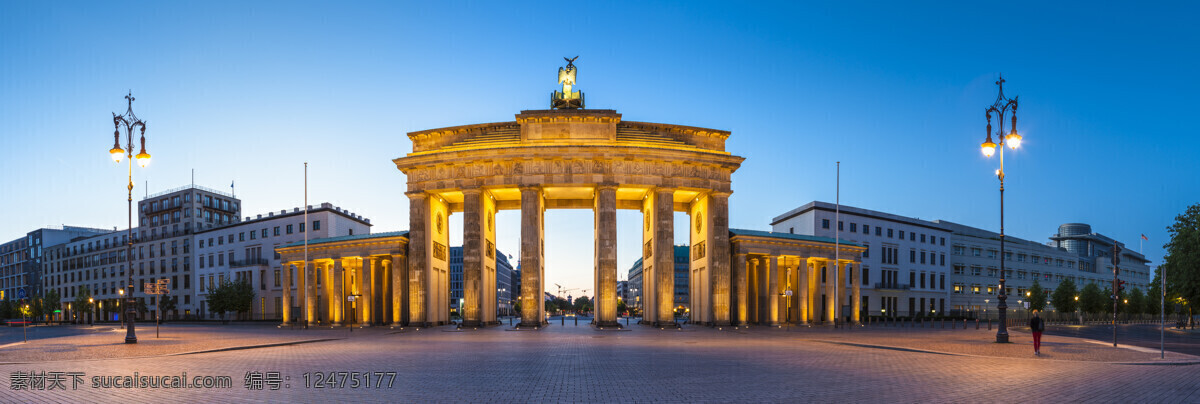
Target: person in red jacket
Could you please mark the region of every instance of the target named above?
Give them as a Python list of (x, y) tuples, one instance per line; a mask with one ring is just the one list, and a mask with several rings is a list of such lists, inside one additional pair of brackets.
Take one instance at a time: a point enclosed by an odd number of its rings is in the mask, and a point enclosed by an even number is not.
[(1041, 337), (1044, 330), (1044, 321), (1038, 316), (1039, 312), (1036, 310), (1032, 312), (1033, 316), (1029, 320), (1028, 324), (1031, 330), (1033, 336), (1035, 355), (1040, 356), (1040, 351)]

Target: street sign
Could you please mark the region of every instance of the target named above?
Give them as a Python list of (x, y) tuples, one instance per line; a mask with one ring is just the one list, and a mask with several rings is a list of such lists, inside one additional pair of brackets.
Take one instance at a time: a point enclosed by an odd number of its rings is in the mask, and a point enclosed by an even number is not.
[(25, 288), (20, 288), (18, 290), (17, 297), (20, 301), (27, 298), (27, 296)]
[(355, 300), (355, 296), (351, 295), (352, 296), (347, 296), (347, 301), (350, 302), (354, 302)]
[(786, 292), (785, 290), (785, 295), (789, 297), (793, 295), (793, 294), (792, 290), (787, 290)]

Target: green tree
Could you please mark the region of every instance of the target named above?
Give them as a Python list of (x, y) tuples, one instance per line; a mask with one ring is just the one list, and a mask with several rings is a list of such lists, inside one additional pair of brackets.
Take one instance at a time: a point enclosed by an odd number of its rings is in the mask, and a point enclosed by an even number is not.
[(86, 321), (86, 313), (90, 313), (93, 303), (89, 301), (92, 297), (89, 289), (85, 286), (81, 286), (72, 304), (72, 308), (77, 314), (77, 318), (81, 321)]
[(30, 312), (29, 316), (33, 319), (39, 319), (44, 316), (44, 312), (45, 310), (43, 300), (42, 298), (33, 298), (30, 303)]
[(1192, 316), (1192, 310), (1190, 302), (1200, 302), (1200, 204), (1195, 204), (1188, 207), (1183, 214), (1176, 217), (1175, 223), (1167, 228), (1170, 238), (1169, 242), (1163, 246), (1167, 251), (1163, 259), (1163, 263), (1159, 268), (1167, 274), (1167, 294), (1168, 306), (1172, 301), (1182, 303), (1189, 320)]
[(587, 312), (591, 310), (592, 304), (586, 296), (582, 296), (575, 299), (574, 303), (572, 307), (576, 312)]
[[(61, 298), (56, 289), (51, 289), (45, 293), (43, 304), (45, 313), (46, 316), (51, 316), (55, 310), (60, 310), (61, 306)], [(49, 322), (49, 317), (47, 319)]]
[(1104, 307), (1109, 301), (1108, 297), (1104, 293), (1095, 283), (1089, 283), (1084, 286), (1080, 292), (1080, 298), (1079, 303), (1083, 312), (1094, 314), (1104, 313)]
[(159, 305), (158, 303), (159, 308), (160, 318), (165, 319), (167, 318), (166, 314), (176, 309), (177, 305), (178, 297), (174, 296), (168, 296), (164, 295), (160, 297)]
[(1125, 306), (1125, 312), (1131, 314), (1141, 314), (1145, 312), (1146, 304), (1145, 305), (1146, 297), (1139, 288), (1133, 288), (1127, 295), (1126, 299), (1128, 302)]
[(1048, 297), (1048, 292), (1041, 286), (1039, 282), (1035, 279), (1031, 287), (1028, 291), (1028, 296), (1026, 297), (1030, 302), (1030, 310), (1044, 311)]
[(7, 319), (15, 317), (14, 315), (15, 311), (15, 307), (12, 300), (4, 300), (0, 302), (0, 319)]
[(255, 293), (252, 286), (245, 280), (239, 280), (232, 282), (226, 280), (218, 286), (210, 291), (207, 298), (209, 310), (218, 314), (225, 323), (225, 312), (245, 312), (251, 309)]
[(619, 299), (617, 305), (617, 310), (619, 314), (621, 313), (625, 313), (628, 309), (627, 305), (623, 299)]
[(1071, 313), (1075, 311), (1077, 303), (1075, 297), (1078, 293), (1074, 282), (1068, 278), (1059, 283), (1052, 294), (1050, 300), (1057, 311), (1061, 313)]
[(522, 311), (522, 307), (521, 303), (518, 301), (514, 303), (513, 304), (513, 310), (516, 315), (520, 315)]
[(557, 306), (553, 300), (545, 300), (544, 303), (544, 308), (546, 312), (551, 313), (557, 311)]
[[(1161, 278), (1159, 276), (1159, 270), (1156, 270), (1154, 279), (1151, 282), (1146, 301), (1147, 313), (1153, 315), (1159, 315), (1161, 310), (1162, 296)], [(1173, 305), (1168, 300), (1166, 310), (1166, 314), (1170, 315), (1173, 311)]]

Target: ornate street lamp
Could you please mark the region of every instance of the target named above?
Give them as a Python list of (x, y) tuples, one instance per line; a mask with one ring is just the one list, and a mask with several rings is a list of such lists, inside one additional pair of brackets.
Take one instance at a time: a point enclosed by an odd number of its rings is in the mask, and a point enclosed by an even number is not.
[[(136, 117), (132, 110), (132, 103), (135, 99), (130, 93), (126, 96), (128, 108), (125, 114), (119, 115), (113, 113), (114, 133), (114, 147), (109, 151), (115, 163), (120, 163), (123, 157), (128, 160), (128, 183), (127, 187), (128, 217), (126, 270), (128, 274), (128, 299), (125, 312), (128, 325), (125, 343), (130, 344), (137, 343), (133, 318), (136, 305), (133, 294), (133, 244), (134, 240), (132, 232), (132, 190), (134, 186), (132, 179), (132, 167), (134, 158), (138, 160), (138, 165), (144, 168), (149, 162), (151, 156), (146, 152), (144, 133), (146, 129), (145, 123)], [(135, 129), (139, 131), (141, 151), (135, 156), (133, 154), (134, 143), (132, 137)], [(123, 125), (127, 138), (126, 146), (122, 147), (120, 141), (120, 130)]]
[[(995, 172), (1000, 182), (1000, 277), (998, 302), (999, 326), (996, 336), (996, 343), (1008, 343), (1009, 339), (1006, 323), (1007, 298), (1005, 260), (1006, 256), (1004, 226), (1004, 181), (1005, 177), (1004, 162), (1004, 145), (1016, 150), (1020, 145), (1022, 138), (1016, 131), (1016, 112), (1018, 105), (1018, 96), (1010, 99), (1003, 94), (1003, 85), (1005, 81), (1001, 76), (996, 83), (999, 89), (996, 101), (986, 109), (987, 127), (986, 140), (981, 145), (983, 154), (990, 158), (999, 146), (1000, 169)], [(1002, 141), (998, 145), (992, 141), (992, 120), (994, 114), (998, 123), (997, 137)], [(1008, 133), (1005, 133), (1004, 122), (1006, 116), (1011, 116), (1011, 126)]]

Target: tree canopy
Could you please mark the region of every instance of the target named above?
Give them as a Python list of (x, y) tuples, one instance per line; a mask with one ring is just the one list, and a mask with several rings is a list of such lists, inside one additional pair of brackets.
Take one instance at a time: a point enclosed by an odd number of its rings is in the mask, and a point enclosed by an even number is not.
[(1089, 283), (1081, 289), (1079, 302), (1081, 310), (1085, 312), (1094, 314), (1103, 313), (1107, 304), (1110, 304), (1110, 300), (1098, 286), (1094, 283)]
[(1166, 272), (1168, 309), (1174, 303), (1184, 305), (1184, 311), (1190, 313), (1194, 302), (1200, 302), (1200, 204), (1195, 204), (1188, 207), (1183, 214), (1176, 217), (1175, 223), (1167, 228), (1170, 239), (1164, 247), (1167, 251), (1159, 270)]
[(231, 281), (226, 280), (215, 288), (210, 290), (207, 297), (208, 306), (210, 311), (216, 313), (224, 320), (226, 312), (245, 312), (251, 309), (255, 293), (253, 287), (248, 281), (244, 280)]
[(1072, 280), (1068, 278), (1059, 283), (1052, 294), (1050, 299), (1053, 305), (1058, 312), (1075, 312), (1077, 303), (1075, 296), (1079, 295), (1076, 286)]
[(1044, 311), (1048, 298), (1047, 296), (1048, 292), (1041, 286), (1039, 282), (1035, 279), (1031, 287), (1028, 291), (1028, 296), (1026, 297), (1030, 303), (1030, 310)]

